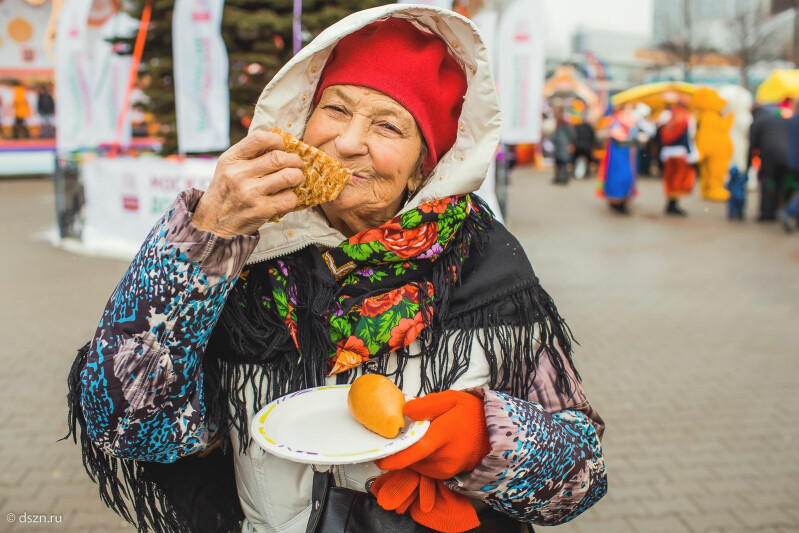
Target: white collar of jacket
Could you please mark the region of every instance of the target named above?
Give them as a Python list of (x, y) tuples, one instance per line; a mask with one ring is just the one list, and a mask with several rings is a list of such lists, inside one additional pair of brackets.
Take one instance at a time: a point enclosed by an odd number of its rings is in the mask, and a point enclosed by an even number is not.
[[(330, 53), (340, 39), (375, 21), (393, 17), (405, 18), (438, 35), (448, 44), (451, 54), (463, 65), (467, 78), (467, 90), (458, 126), (458, 134), (454, 145), (437, 164), (425, 185), (400, 212), (406, 211), (432, 199), (477, 191), (485, 178), (489, 163), (494, 156), (500, 134), (501, 116), (487, 51), (477, 28), (471, 21), (451, 11), (431, 6), (392, 4), (354, 13), (326, 29), (287, 63), (266, 86), (257, 103), (250, 131), (268, 130), (276, 126), (298, 137), (302, 135), (319, 78)], [(253, 263), (288, 254), (312, 243), (335, 248), (346, 237), (330, 226), (318, 210), (311, 209), (287, 214), (277, 223), (268, 223), (261, 227), (259, 243), (247, 262)]]

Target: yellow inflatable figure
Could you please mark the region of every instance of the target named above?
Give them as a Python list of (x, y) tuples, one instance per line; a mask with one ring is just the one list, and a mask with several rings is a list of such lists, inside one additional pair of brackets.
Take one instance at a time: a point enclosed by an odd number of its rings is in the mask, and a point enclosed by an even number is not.
[(699, 88), (693, 95), (691, 101), (691, 107), (696, 111), (697, 123), (696, 143), (699, 154), (699, 164), (700, 194), (704, 199), (723, 202), (729, 200), (729, 191), (725, 189), (725, 180), (733, 154), (733, 143), (729, 132), (732, 126), (734, 117), (731, 113), (722, 118), (722, 112), (727, 102), (720, 97), (715, 90), (707, 88)]

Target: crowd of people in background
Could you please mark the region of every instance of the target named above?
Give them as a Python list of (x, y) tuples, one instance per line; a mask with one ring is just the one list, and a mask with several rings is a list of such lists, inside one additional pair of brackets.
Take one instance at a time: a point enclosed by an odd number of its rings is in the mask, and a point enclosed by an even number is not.
[[(598, 120), (592, 120), (584, 102), (578, 98), (555, 101), (548, 110), (550, 127), (545, 119), (544, 132), (554, 166), (553, 184), (566, 186), (572, 178), (583, 179), (597, 173), (597, 194), (606, 200), (610, 209), (617, 214), (630, 214), (630, 201), (636, 194), (635, 182), (638, 176), (659, 175), (663, 181), (666, 215), (680, 217), (689, 215), (680, 204), (680, 199), (692, 193), (698, 177), (700, 196), (706, 200), (727, 202), (729, 220), (744, 220), (749, 175), (756, 173), (759, 191), (758, 222), (779, 221), (788, 233), (799, 229), (799, 102), (786, 98), (780, 104), (755, 106), (751, 111), (751, 124), (744, 119), (743, 128), (732, 124), (740, 118), (725, 108), (727, 102), (713, 89), (698, 88), (690, 97), (680, 94), (665, 95), (666, 106), (654, 111), (643, 104), (628, 104), (609, 110)], [(0, 96), (0, 115), (13, 116), (13, 124), (7, 131), (12, 139), (27, 139), (33, 137), (30, 122), (35, 111), (38, 115), (38, 127), (34, 124), (33, 130), (38, 138), (55, 138), (54, 117), (56, 108), (50, 84), (37, 84), (35, 101), (23, 82), (12, 81), (12, 91), (5, 91), (6, 101)], [(734, 154), (748, 140), (745, 161)], [(748, 139), (734, 140), (736, 127), (743, 138), (748, 129)]]
[(715, 90), (700, 88), (691, 96), (673, 94), (665, 96), (666, 106), (654, 112), (645, 104), (627, 104), (610, 110), (593, 125), (589, 121), (582, 101), (559, 102), (551, 108), (554, 125), (546, 134), (554, 165), (553, 184), (566, 186), (572, 178), (583, 179), (596, 167), (598, 196), (604, 198), (612, 212), (624, 215), (630, 213), (630, 201), (636, 194), (635, 182), (638, 176), (659, 175), (662, 179), (665, 198), (664, 214), (683, 218), (689, 214), (680, 204), (680, 199), (692, 193), (698, 180), (702, 199), (727, 203), (729, 220), (743, 220), (744, 216), (749, 174), (757, 174), (759, 197), (757, 220), (761, 222), (779, 221), (788, 233), (799, 229), (799, 102), (786, 97), (779, 105), (760, 105), (753, 108), (751, 126), (747, 121), (748, 145), (745, 162), (733, 156), (739, 142), (734, 142), (734, 113), (725, 110), (726, 103)]
[[(30, 121), (35, 110), (39, 117), (38, 138), (53, 138), (55, 134), (54, 120), (55, 110), (55, 101), (53, 97), (51, 87), (45, 84), (39, 84), (36, 88), (35, 106), (32, 106), (28, 95), (28, 89), (24, 83), (15, 80), (11, 82), (13, 88), (9, 102), (4, 102), (0, 94), (0, 118), (4, 113), (4, 106), (9, 106), (13, 115), (13, 124), (11, 128), (11, 139), (28, 139), (33, 137), (31, 130)], [(0, 128), (0, 138), (2, 135), (2, 128)]]

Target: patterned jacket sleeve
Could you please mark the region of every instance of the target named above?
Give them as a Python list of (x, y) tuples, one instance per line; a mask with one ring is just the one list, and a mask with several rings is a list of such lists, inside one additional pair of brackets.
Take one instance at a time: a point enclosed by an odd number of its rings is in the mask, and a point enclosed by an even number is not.
[(525, 401), (502, 392), (476, 388), (467, 391), (483, 398), (490, 443), (492, 450), (473, 471), (458, 476), (447, 482), (450, 487), (473, 498), (482, 500), (494, 508), (520, 520), (546, 526), (558, 525), (576, 517), (603, 497), (607, 490), (607, 479), (600, 441), (605, 423), (588, 403), (578, 381), (571, 375), (575, 392), (570, 396), (560, 394), (555, 387), (556, 374), (546, 354), (542, 354), (530, 396)]
[(81, 374), (82, 390), (81, 400), (89, 437), (104, 452), (121, 458), (169, 462), (204, 448), (208, 440), (208, 429), (204, 423), (202, 354), (226, 298), (258, 240), (257, 234), (224, 238), (196, 228), (191, 222), (191, 213), (202, 195), (199, 190), (182, 192), (153, 228), (108, 302), (90, 346), (87, 362)]

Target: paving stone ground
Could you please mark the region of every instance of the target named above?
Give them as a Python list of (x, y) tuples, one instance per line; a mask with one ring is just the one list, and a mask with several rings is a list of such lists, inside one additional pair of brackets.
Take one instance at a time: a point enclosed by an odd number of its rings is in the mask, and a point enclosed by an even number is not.
[[(799, 369), (799, 235), (786, 236), (778, 226), (725, 221), (724, 206), (687, 199), (688, 219), (663, 217), (660, 182), (643, 179), (632, 217), (613, 216), (593, 194), (593, 184), (585, 180), (562, 187), (551, 186), (548, 175), (521, 168), (514, 173), (510, 193), (510, 227), (524, 245), (543, 284), (549, 290), (581, 343), (576, 356), (589, 398), (608, 423), (604, 444), (610, 487), (608, 496), (578, 519), (555, 530), (564, 533), (799, 531), (799, 417), (796, 400)], [(85, 257), (56, 248), (41, 236), (54, 226), (53, 184), (48, 180), (0, 181), (0, 259), (3, 301), (0, 307), (0, 405), (0, 531), (132, 532), (98, 501), (96, 488), (84, 474), (77, 446), (56, 440), (66, 433), (65, 413), (66, 376), (75, 349), (91, 336), (105, 302), (128, 264), (122, 261)], [(7, 523), (6, 514), (51, 515), (61, 523)]]

